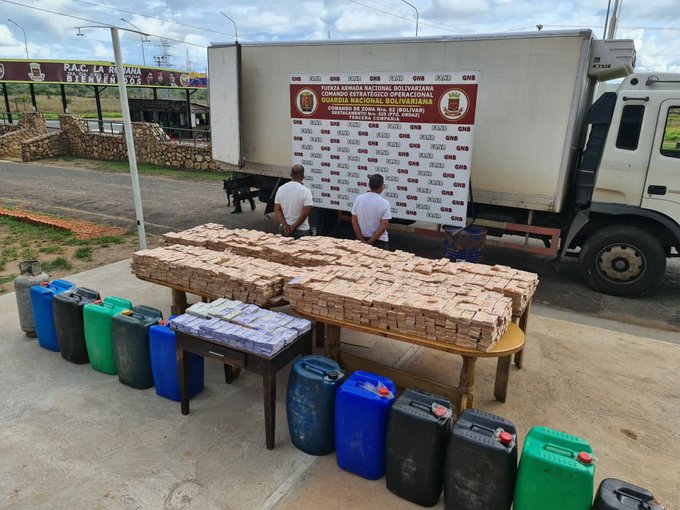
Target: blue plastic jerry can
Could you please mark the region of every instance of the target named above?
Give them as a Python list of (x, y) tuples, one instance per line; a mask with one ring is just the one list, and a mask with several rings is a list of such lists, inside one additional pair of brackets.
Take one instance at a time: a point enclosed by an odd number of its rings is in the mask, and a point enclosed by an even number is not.
[(368, 479), (380, 479), (385, 473), (385, 448), (388, 413), (395, 399), (395, 384), (389, 379), (369, 372), (357, 371), (352, 374), (338, 390), (336, 398), (335, 423), (335, 439), (338, 465), (343, 469)]
[[(150, 359), (153, 377), (157, 395), (175, 401), (180, 401), (180, 395), (178, 369), (176, 353), (176, 347), (175, 332), (169, 327), (172, 320), (175, 316), (171, 316), (168, 321), (161, 321), (156, 325), (151, 326), (149, 336)], [(204, 357), (188, 352), (189, 362), (189, 398), (192, 398), (202, 391), (204, 384)]]
[(295, 362), (290, 372), (287, 391), (286, 408), (289, 431), (293, 444), (302, 451), (311, 455), (328, 455), (334, 450), (334, 428), (335, 400), (336, 392), (343, 378), (343, 374), (338, 363), (327, 357), (315, 355), (311, 355), (302, 357)]
[(51, 282), (31, 287), (30, 292), (31, 306), (39, 345), (44, 348), (58, 353), (60, 349), (57, 338), (53, 312), (53, 297), (58, 294), (68, 291), (75, 287), (74, 283), (64, 280), (57, 279)]

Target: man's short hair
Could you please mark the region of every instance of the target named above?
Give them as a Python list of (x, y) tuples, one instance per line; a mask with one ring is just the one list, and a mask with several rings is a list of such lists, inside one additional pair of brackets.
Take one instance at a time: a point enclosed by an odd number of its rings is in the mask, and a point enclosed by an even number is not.
[(291, 177), (294, 179), (299, 180), (304, 178), (304, 167), (301, 165), (297, 164), (292, 166), (291, 171)]
[(379, 190), (383, 187), (384, 181), (383, 176), (380, 174), (374, 174), (370, 176), (368, 186), (369, 184), (369, 189), (374, 192)]

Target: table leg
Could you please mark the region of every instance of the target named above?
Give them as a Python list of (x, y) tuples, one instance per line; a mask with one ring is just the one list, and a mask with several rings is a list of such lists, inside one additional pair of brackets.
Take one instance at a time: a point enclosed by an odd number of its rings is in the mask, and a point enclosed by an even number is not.
[(494, 391), (494, 395), (497, 400), (501, 402), (505, 402), (507, 393), (509, 374), (512, 359), (512, 355), (498, 358)]
[(188, 415), (190, 411), (189, 406), (189, 355), (181, 348), (177, 350), (177, 357), (179, 377), (180, 400), (181, 406), (181, 413), (184, 415)]
[[(518, 325), (525, 335), (526, 336), (531, 305), (531, 302), (529, 302), (526, 307), (521, 317), (520, 317)], [(524, 349), (514, 354), (514, 363), (520, 370), (523, 366)]]
[(186, 292), (177, 290), (175, 289), (171, 289), (172, 302), (171, 307), (171, 314), (176, 315), (180, 315), (186, 312), (187, 306), (187, 299)]
[(340, 332), (341, 327), (334, 325), (326, 324), (325, 331), (326, 329), (326, 355), (340, 364), (340, 358), (341, 348), (340, 341), (341, 337)]
[(266, 439), (266, 446), (268, 450), (274, 450), (275, 434), (275, 419), (276, 397), (276, 373), (272, 370), (268, 370), (263, 377), (264, 404)]
[(316, 346), (320, 348), (324, 347), (325, 341), (325, 326), (323, 322), (316, 321), (315, 326)]
[(307, 355), (312, 355), (313, 353), (313, 336), (312, 331), (309, 331), (305, 336), (303, 340), (305, 344), (304, 347), (305, 349), (304, 354)]
[(475, 378), (476, 357), (463, 356), (463, 364), (461, 370), (459, 384), (458, 388), (461, 393), (459, 411), (461, 412), (466, 409), (474, 406)]
[(228, 364), (224, 364), (225, 383), (230, 384), (239, 377), (241, 370), (239, 367), (235, 367)]

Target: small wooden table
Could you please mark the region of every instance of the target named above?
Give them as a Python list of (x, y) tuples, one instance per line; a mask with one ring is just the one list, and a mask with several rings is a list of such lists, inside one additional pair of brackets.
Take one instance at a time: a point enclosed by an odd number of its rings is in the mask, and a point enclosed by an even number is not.
[[(523, 350), (525, 343), (525, 335), (518, 325), (513, 323), (492, 350), (488, 352), (465, 348), (421, 337), (403, 334), (392, 330), (386, 330), (364, 325), (333, 319), (295, 310), (296, 314), (325, 326), (326, 354), (350, 371), (363, 370), (374, 372), (390, 378), (398, 385), (404, 387), (416, 387), (447, 396), (458, 409), (458, 412), (474, 406), (475, 386), (475, 369), (477, 358), (498, 358), (494, 394), (497, 400), (505, 402), (506, 398), (512, 355)], [(464, 359), (460, 374), (458, 386), (449, 386), (400, 370), (388, 365), (351, 354), (342, 352), (340, 331), (342, 327), (349, 329), (459, 355)]]
[(299, 355), (312, 354), (312, 330), (301, 336), (270, 358), (259, 354), (229, 346), (215, 341), (185, 333), (180, 331), (176, 331), (176, 341), (177, 357), (180, 386), (180, 395), (181, 411), (183, 415), (189, 415), (189, 357), (184, 354), (190, 352), (208, 358), (218, 360), (224, 364), (225, 378), (226, 383), (230, 385), (238, 376), (242, 368), (263, 376), (264, 411), (265, 416), (266, 447), (270, 450), (274, 449), (275, 432), (276, 373)]

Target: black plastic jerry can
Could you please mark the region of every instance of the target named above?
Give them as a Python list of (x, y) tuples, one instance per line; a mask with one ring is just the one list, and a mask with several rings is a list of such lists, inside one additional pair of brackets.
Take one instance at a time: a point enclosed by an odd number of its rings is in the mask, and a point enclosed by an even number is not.
[(653, 494), (648, 490), (634, 485), (618, 479), (609, 478), (602, 481), (596, 494), (593, 506), (593, 510), (663, 510), (664, 507), (655, 500)]
[(120, 382), (137, 389), (145, 389), (153, 387), (154, 383), (152, 373), (150, 357), (149, 331), (151, 326), (157, 324), (162, 317), (162, 312), (154, 308), (142, 305), (135, 307), (131, 310), (126, 310), (112, 318), (112, 337), (119, 379)]
[(516, 429), (513, 423), (501, 417), (475, 409), (468, 409), (463, 412), (451, 432), (447, 448), (444, 475), (445, 510), (509, 510), (513, 502), (514, 488), (517, 469), (517, 440)]
[(396, 401), (390, 410), (386, 443), (386, 484), (388, 489), (396, 495), (422, 506), (430, 507), (435, 505), (441, 496), (443, 471), (446, 444), (452, 421), (451, 403), (443, 397), (415, 389), (407, 389)]
[(76, 288), (60, 294), (53, 295), (53, 311), (56, 334), (62, 357), (68, 361), (78, 364), (85, 364), (89, 362), (88, 354), (85, 341), (83, 313), (83, 306), (101, 298), (97, 291), (82, 287)]

